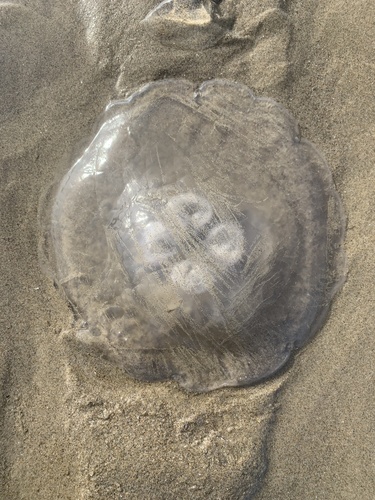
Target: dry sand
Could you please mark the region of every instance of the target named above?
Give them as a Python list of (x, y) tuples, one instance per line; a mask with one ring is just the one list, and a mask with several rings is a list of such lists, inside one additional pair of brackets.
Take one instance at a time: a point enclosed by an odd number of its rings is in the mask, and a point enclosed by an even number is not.
[[(375, 178), (375, 6), (372, 0), (289, 1), (265, 0), (223, 0), (223, 10), (233, 10), (236, 20), (229, 40), (206, 50), (182, 51), (160, 45), (139, 23), (158, 1), (30, 0), (25, 7), (0, 1), (0, 201), (0, 498), (5, 500), (64, 499), (244, 499), (373, 499), (375, 490), (374, 369), (375, 361), (374, 310)], [(166, 77), (182, 77), (198, 82), (215, 77), (233, 79), (249, 85), (257, 95), (271, 96), (286, 106), (299, 120), (304, 137), (315, 143), (328, 159), (348, 217), (347, 240), (348, 280), (333, 305), (328, 323), (282, 374), (270, 381), (251, 388), (214, 391), (207, 395), (188, 395), (172, 384), (138, 384), (92, 354), (81, 351), (73, 340), (73, 318), (66, 304), (40, 267), (38, 209), (49, 186), (66, 172), (73, 156), (87, 139), (97, 117), (110, 99), (125, 94), (146, 82)]]

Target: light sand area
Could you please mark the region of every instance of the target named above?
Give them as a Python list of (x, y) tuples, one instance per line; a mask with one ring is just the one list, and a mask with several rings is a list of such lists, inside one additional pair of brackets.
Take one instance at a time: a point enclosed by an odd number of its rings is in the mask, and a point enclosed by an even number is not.
[[(372, 0), (278, 1), (223, 0), (222, 10), (236, 19), (227, 38), (212, 48), (182, 50), (162, 45), (139, 23), (158, 1), (31, 0), (27, 2), (0, 2), (0, 471), (0, 500), (69, 499), (260, 499), (372, 499), (375, 491), (374, 393), (375, 343), (374, 330), (375, 158), (375, 7)], [(59, 181), (89, 138), (93, 125), (109, 100), (132, 91), (144, 83), (166, 77), (186, 78), (198, 83), (211, 78), (227, 78), (249, 85), (257, 95), (272, 97), (288, 108), (301, 124), (302, 134), (323, 152), (330, 166), (347, 215), (346, 247), (349, 278), (334, 303), (326, 325), (279, 377), (250, 388), (217, 390), (205, 395), (187, 394), (171, 383), (143, 384), (132, 380), (92, 353), (79, 349), (73, 338), (73, 318), (69, 308), (41, 267), (39, 255), (41, 202), (52, 182)]]

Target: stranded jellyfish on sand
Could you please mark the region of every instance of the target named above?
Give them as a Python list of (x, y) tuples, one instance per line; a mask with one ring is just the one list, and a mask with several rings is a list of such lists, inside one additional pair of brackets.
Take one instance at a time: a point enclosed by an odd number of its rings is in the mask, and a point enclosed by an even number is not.
[(104, 113), (95, 137), (61, 182), (53, 203), (50, 236), (53, 250), (50, 256), (56, 282), (68, 299), (84, 326), (77, 330), (78, 339), (96, 345), (131, 376), (145, 380), (173, 379), (188, 390), (206, 391), (221, 387), (251, 384), (272, 374), (286, 363), (294, 348), (302, 346), (321, 325), (333, 295), (343, 280), (342, 251), (343, 219), (340, 202), (328, 167), (314, 147), (300, 138), (297, 124), (287, 111), (270, 99), (255, 98), (247, 87), (225, 81), (208, 81), (197, 90), (190, 82), (168, 80), (147, 85), (127, 99), (111, 103)]

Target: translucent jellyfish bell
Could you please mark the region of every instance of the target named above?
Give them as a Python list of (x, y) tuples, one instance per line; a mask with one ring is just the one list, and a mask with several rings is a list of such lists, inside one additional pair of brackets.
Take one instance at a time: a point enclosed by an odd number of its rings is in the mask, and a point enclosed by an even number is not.
[(188, 390), (207, 391), (220, 387), (251, 384), (273, 374), (288, 360), (294, 348), (301, 346), (316, 332), (325, 316), (332, 296), (343, 281), (343, 219), (341, 206), (329, 169), (315, 148), (300, 138), (297, 123), (281, 106), (269, 99), (255, 98), (247, 87), (225, 81), (207, 81), (197, 91), (190, 82), (169, 80), (149, 84), (125, 100), (114, 102), (107, 107), (95, 137), (61, 182), (52, 207), (51, 241), (54, 249), (51, 259), (55, 279), (76, 311), (87, 323), (87, 332), (79, 339), (96, 345), (133, 377), (146, 380), (173, 379)]

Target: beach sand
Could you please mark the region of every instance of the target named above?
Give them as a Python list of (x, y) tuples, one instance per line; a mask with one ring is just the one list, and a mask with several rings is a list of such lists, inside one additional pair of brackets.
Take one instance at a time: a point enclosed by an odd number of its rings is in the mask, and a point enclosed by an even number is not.
[[(375, 364), (374, 309), (375, 179), (375, 6), (372, 0), (291, 1), (263, 0), (223, 0), (222, 10), (236, 19), (226, 39), (209, 49), (180, 50), (163, 44), (140, 22), (158, 2), (73, 0), (31, 0), (27, 2), (0, 2), (0, 500), (63, 499), (262, 499), (373, 499), (375, 488), (374, 372)], [(43, 259), (40, 223), (50, 186), (60, 180), (89, 139), (96, 120), (110, 99), (125, 95), (147, 82), (167, 77), (188, 79), (198, 83), (211, 78), (228, 78), (248, 85), (258, 95), (275, 98), (298, 119), (303, 135), (318, 147), (331, 167), (347, 218), (347, 281), (333, 303), (329, 319), (319, 333), (276, 378), (249, 388), (220, 390), (198, 395), (186, 393), (172, 383), (145, 384), (129, 379), (120, 370), (80, 347), (74, 339), (74, 324), (71, 310), (54, 286)]]

